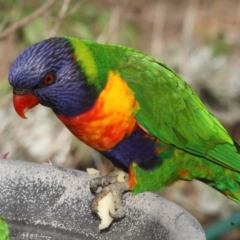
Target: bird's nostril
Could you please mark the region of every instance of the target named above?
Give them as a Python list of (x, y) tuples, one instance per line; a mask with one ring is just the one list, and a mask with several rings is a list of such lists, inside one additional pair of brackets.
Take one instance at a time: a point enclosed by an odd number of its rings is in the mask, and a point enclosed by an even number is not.
[(13, 91), (14, 94), (21, 96), (31, 93), (31, 90), (27, 89), (18, 88), (14, 88)]

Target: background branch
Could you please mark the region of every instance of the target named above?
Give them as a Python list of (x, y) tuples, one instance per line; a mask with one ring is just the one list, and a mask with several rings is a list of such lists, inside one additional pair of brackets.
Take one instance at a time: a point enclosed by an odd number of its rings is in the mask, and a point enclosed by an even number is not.
[(71, 1), (72, 0), (63, 0), (63, 2), (57, 18), (55, 22), (54, 26), (50, 32), (50, 37), (56, 36), (56, 34), (62, 23), (65, 17), (67, 11), (69, 7), (69, 5)]
[(1, 33), (0, 34), (0, 39), (6, 37), (10, 34), (32, 21), (34, 19), (43, 14), (44, 14), (44, 12), (50, 8), (53, 4), (57, 2), (57, 0), (51, 0), (45, 4), (41, 7), (36, 10), (30, 15), (17, 22), (13, 24), (8, 28)]

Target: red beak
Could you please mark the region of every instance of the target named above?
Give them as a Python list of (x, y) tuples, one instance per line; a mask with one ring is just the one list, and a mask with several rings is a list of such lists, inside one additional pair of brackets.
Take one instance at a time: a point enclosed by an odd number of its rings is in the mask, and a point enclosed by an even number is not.
[(38, 104), (39, 104), (39, 101), (37, 97), (36, 97), (31, 93), (24, 95), (19, 95), (13, 94), (13, 101), (14, 107), (19, 116), (25, 119), (27, 119), (27, 116), (26, 118), (25, 114), (28, 110), (32, 108)]

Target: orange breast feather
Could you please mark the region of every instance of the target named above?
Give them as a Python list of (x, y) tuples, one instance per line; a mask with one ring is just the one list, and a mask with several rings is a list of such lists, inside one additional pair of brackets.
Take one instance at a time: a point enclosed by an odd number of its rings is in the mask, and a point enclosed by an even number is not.
[(76, 117), (66, 118), (63, 116), (57, 116), (77, 138), (94, 148), (101, 151), (105, 151), (110, 149), (123, 139), (126, 134), (130, 134), (134, 129), (136, 125), (136, 121), (134, 115), (138, 108), (138, 104), (135, 100), (133, 93), (129, 88), (124, 80), (115, 72), (110, 72), (108, 78), (107, 84), (100, 94), (96, 102), (92, 108), (86, 112)]

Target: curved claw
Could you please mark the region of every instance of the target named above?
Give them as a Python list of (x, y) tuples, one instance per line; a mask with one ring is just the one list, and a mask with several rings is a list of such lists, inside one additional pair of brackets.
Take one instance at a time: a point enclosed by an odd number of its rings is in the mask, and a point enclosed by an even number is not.
[(115, 213), (111, 213), (109, 210), (109, 215), (115, 220), (119, 220), (125, 217), (126, 215), (126, 209), (122, 206), (123, 207), (119, 207)]
[(91, 192), (95, 194), (95, 192), (96, 194), (99, 187), (104, 187), (108, 185), (109, 184), (106, 178), (107, 177), (99, 177), (92, 179), (90, 182), (90, 188)]
[(99, 201), (107, 195), (110, 191), (111, 190), (104, 188), (106, 189), (103, 189), (98, 193), (96, 195), (90, 203), (90, 207), (91, 211), (97, 214), (98, 214), (98, 205)]
[[(90, 204), (90, 207), (93, 213), (98, 213), (98, 204), (100, 200), (104, 197), (110, 192), (112, 192), (116, 212), (114, 213), (109, 212), (109, 214), (113, 219), (118, 220), (124, 217), (125, 217), (126, 213), (125, 209), (123, 206), (122, 201), (122, 197), (125, 192), (130, 191), (130, 189), (128, 185), (128, 176), (126, 173), (124, 177), (125, 177), (124, 181), (119, 182), (119, 171), (115, 171), (104, 177), (99, 177), (92, 180), (91, 179), (90, 186), (90, 190), (97, 194), (96, 195)], [(96, 193), (97, 190), (99, 186), (102, 186), (103, 188), (100, 192)]]
[[(103, 176), (95, 178), (90, 181), (90, 189), (93, 194), (97, 193), (98, 188), (101, 187), (103, 188), (110, 184), (118, 182), (118, 179), (120, 171), (114, 171), (112, 172), (106, 176)], [(128, 181), (128, 174), (126, 173), (123, 174), (125, 174), (125, 181)], [(121, 172), (123, 173), (122, 171)]]

